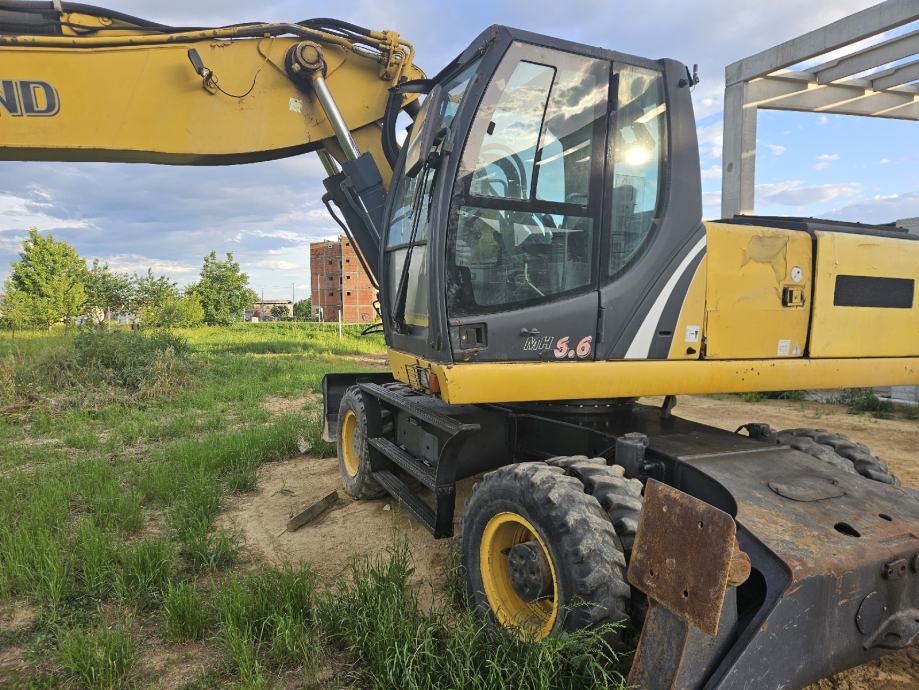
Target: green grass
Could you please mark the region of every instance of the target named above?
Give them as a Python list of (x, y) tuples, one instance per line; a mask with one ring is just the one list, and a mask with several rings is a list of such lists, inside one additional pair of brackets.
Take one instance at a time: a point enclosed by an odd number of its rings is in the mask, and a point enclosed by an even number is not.
[(163, 601), (162, 613), (166, 636), (170, 641), (185, 641), (202, 639), (209, 628), (211, 615), (208, 604), (192, 582), (180, 582), (170, 583)]
[(135, 642), (129, 631), (123, 627), (100, 627), (89, 630), (75, 629), (64, 629), (59, 632), (57, 659), (66, 674), (83, 687), (93, 690), (107, 690), (125, 687), (135, 659)]

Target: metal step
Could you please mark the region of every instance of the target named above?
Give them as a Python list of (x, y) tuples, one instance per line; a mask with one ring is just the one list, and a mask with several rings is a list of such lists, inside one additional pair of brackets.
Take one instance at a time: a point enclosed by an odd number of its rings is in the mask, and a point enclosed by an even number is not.
[(391, 495), (412, 512), (433, 535), (437, 536), (435, 512), (416, 495), (404, 482), (391, 472), (387, 470), (372, 472), (372, 477)]
[(368, 439), (371, 446), (424, 485), (427, 489), (434, 491), (436, 487), (436, 470), (421, 461), (388, 439), (381, 437)]
[(425, 396), (408, 396), (400, 395), (383, 386), (370, 382), (358, 384), (361, 390), (385, 402), (408, 412), (414, 417), (422, 422), (452, 435), (461, 433), (478, 431), (481, 427), (477, 424), (468, 424), (460, 422), (452, 417), (433, 411), (429, 407), (419, 403), (418, 400), (424, 400)]

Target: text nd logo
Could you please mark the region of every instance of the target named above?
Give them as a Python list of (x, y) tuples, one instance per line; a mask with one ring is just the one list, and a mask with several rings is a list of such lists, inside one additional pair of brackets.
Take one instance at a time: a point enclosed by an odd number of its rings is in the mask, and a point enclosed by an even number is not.
[(31, 117), (47, 117), (56, 115), (60, 108), (60, 101), (57, 91), (47, 82), (35, 80), (0, 80), (0, 116), (4, 113), (16, 117), (22, 116)]

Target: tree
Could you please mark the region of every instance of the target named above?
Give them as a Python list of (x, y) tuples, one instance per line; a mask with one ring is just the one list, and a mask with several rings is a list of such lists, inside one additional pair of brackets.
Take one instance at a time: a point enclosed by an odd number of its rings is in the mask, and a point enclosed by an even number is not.
[(259, 299), (256, 294), (248, 285), (248, 275), (241, 272), (239, 264), (235, 262), (231, 253), (227, 253), (225, 261), (218, 260), (215, 251), (211, 251), (204, 259), (199, 281), (186, 289), (186, 295), (193, 295), (199, 299), (203, 308), (205, 322), (209, 325), (225, 325), (241, 319), (245, 309)]
[(277, 319), (289, 318), (290, 313), (287, 307), (283, 305), (276, 305), (271, 308), (271, 315)]
[(150, 268), (145, 275), (135, 274), (133, 278), (134, 286), (133, 307), (139, 310), (164, 304), (168, 299), (178, 299), (180, 296), (177, 284), (164, 276), (154, 276)]
[(293, 306), (294, 318), (297, 319), (308, 319), (312, 318), (311, 298), (307, 298), (296, 302)]
[(142, 323), (146, 326), (161, 328), (188, 327), (199, 326), (204, 320), (204, 311), (199, 299), (193, 295), (187, 295), (183, 297), (168, 297), (160, 304), (143, 308), (140, 313)]
[(43, 236), (33, 227), (24, 243), (19, 261), (14, 261), (11, 266), (11, 274), (6, 285), (7, 296), (21, 305), (27, 300), (33, 312), (31, 322), (36, 326), (49, 328), (56, 323), (70, 322), (83, 313), (86, 306), (85, 283), (88, 275), (85, 262), (71, 245), (62, 241), (56, 241), (51, 234)]
[(92, 267), (88, 272), (86, 281), (87, 307), (98, 309), (106, 322), (110, 322), (113, 312), (127, 310), (132, 303), (135, 291), (131, 278), (126, 274), (113, 273), (107, 264), (100, 265), (98, 259), (94, 259)]
[(21, 291), (13, 291), (3, 296), (0, 306), (0, 318), (5, 326), (12, 331), (25, 329), (33, 325), (34, 317), (37, 309), (31, 296)]

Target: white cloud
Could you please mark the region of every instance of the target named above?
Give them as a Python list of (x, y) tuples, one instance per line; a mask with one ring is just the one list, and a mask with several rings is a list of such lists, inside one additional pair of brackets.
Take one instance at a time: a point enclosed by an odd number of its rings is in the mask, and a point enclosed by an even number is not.
[(869, 199), (859, 200), (844, 206), (834, 209), (826, 214), (827, 218), (872, 223), (885, 223), (908, 218), (919, 217), (919, 192), (885, 195), (877, 195)]
[(51, 213), (55, 209), (49, 195), (41, 190), (33, 189), (27, 197), (14, 194), (0, 192), (0, 231), (19, 230), (24, 230), (35, 227), (43, 231), (49, 230), (72, 229), (76, 230), (90, 228), (91, 224), (88, 220), (81, 218), (62, 218)]
[(785, 153), (787, 149), (784, 145), (771, 144), (767, 144), (767, 147), (774, 156), (779, 156)]
[(892, 160), (885, 158), (883, 158), (879, 160), (879, 164), (882, 165), (886, 165), (890, 163), (891, 161)]
[(697, 133), (700, 151), (700, 155), (704, 158), (718, 159), (722, 157), (723, 143), (723, 121), (720, 119), (713, 123), (698, 128)]
[(113, 271), (131, 273), (146, 273), (149, 267), (154, 273), (172, 276), (179, 275), (183, 276), (200, 271), (200, 266), (190, 265), (167, 259), (163, 259), (134, 254), (118, 255), (95, 257), (108, 264)]
[(758, 199), (767, 204), (772, 204), (782, 206), (798, 207), (827, 202), (839, 198), (854, 198), (861, 192), (861, 184), (853, 183), (806, 185), (799, 181), (787, 181), (779, 183), (763, 184), (755, 186)]
[(722, 170), (721, 166), (714, 165), (707, 168), (703, 168), (701, 171), (701, 178), (703, 181), (710, 180), (716, 180), (720, 179), (722, 174)]
[(251, 266), (259, 268), (283, 271), (290, 271), (302, 267), (302, 262), (298, 262), (285, 260), (267, 259), (261, 259), (250, 263)]
[(832, 161), (836, 161), (840, 159), (839, 154), (822, 154), (817, 156), (818, 163), (814, 166), (815, 170), (820, 171), (828, 169), (830, 166)]
[(822, 115), (818, 118), (817, 122), (818, 126), (823, 126), (829, 124), (829, 120), (826, 115)]

